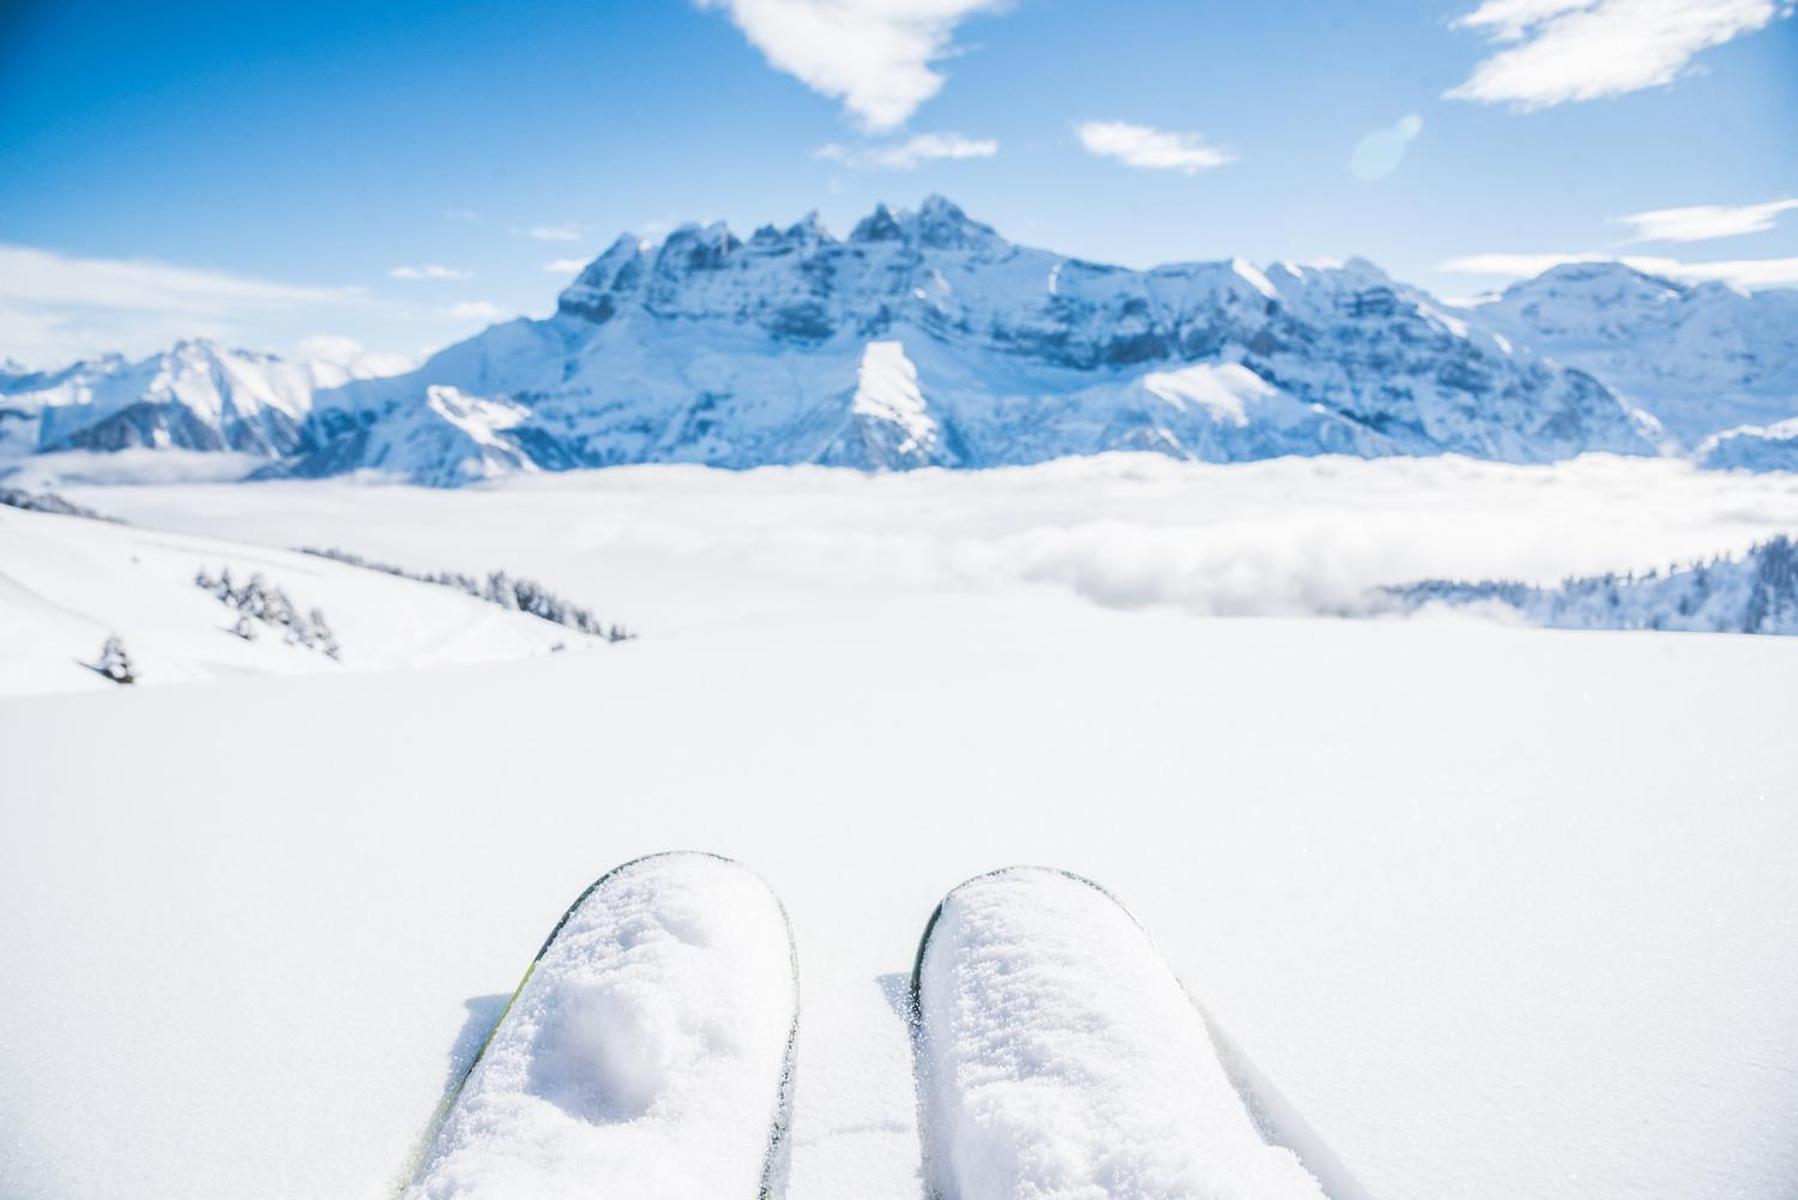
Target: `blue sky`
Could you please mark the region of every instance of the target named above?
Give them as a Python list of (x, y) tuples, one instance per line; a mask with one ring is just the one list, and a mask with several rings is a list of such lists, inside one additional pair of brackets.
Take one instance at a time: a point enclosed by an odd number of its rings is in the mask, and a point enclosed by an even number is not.
[(626, 229), (653, 235), (685, 219), (788, 223), (814, 207), (840, 232), (880, 200), (906, 205), (940, 191), (1016, 240), (1129, 265), (1241, 255), (1255, 261), (1362, 256), (1444, 295), (1470, 295), (1565, 254), (1631, 255), (1667, 271), (1761, 285), (1798, 283), (1798, 196), (1798, 28), (1788, 0), (1293, 0), (1267, 5), (1160, 0), (517, 0), (511, 3), (111, 4), (61, 0), (0, 9), (0, 353), (42, 364), (113, 345), (136, 353), (190, 332), (283, 352), (348, 354), (346, 337), (373, 351), (414, 354), (514, 313), (544, 314), (573, 268)]

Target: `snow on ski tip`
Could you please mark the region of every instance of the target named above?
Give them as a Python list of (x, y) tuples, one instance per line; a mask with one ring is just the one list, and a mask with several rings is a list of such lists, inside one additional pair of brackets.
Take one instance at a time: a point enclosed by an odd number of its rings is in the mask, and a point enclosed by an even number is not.
[(634, 860), (602, 876), (571, 907), (555, 927), (463, 1081), (450, 1097), (405, 1195), (408, 1200), (572, 1200), (576, 1197), (627, 1196), (649, 1200), (752, 1200), (777, 1196), (782, 1185), (798, 1012), (797, 964), (784, 908), (760, 876), (730, 860), (708, 854), (676, 852)]
[(1324, 1192), (1289, 1150), (1265, 1143), (1219, 1060), (1203, 1018), (1161, 954), (1126, 909), (1099, 886), (1063, 872), (1025, 866), (978, 877), (951, 891), (929, 921), (913, 972), (913, 1000), (928, 1187), (941, 1200), (1167, 1200), (1322, 1200)]

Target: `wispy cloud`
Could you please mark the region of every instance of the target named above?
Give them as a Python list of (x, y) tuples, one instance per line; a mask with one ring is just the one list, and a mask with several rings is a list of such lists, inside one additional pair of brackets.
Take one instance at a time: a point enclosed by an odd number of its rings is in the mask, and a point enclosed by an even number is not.
[(418, 364), (416, 356), (387, 352), (370, 351), (354, 339), (343, 335), (319, 334), (300, 338), (295, 345), (296, 356), (301, 360), (341, 367), (355, 378), (369, 378), (404, 373)]
[(542, 270), (549, 274), (565, 276), (578, 274), (587, 264), (588, 260), (577, 258), (555, 259), (543, 265)]
[(466, 208), (452, 208), (444, 210), (445, 219), (461, 222), (472, 222), (479, 219), (479, 215), (476, 211)]
[(1095, 155), (1112, 158), (1136, 168), (1179, 171), (1189, 175), (1235, 161), (1236, 155), (1227, 149), (1209, 144), (1197, 133), (1165, 131), (1121, 121), (1085, 121), (1076, 126), (1076, 135), (1086, 150)]
[(427, 264), (418, 266), (404, 265), (393, 267), (388, 273), (389, 277), (396, 280), (415, 281), (441, 281), (464, 280), (472, 277), (469, 272), (435, 264)]
[(1481, 33), (1501, 48), (1480, 62), (1467, 80), (1446, 92), (1447, 97), (1491, 103), (1508, 103), (1523, 110), (1620, 95), (1669, 83), (1685, 73), (1698, 53), (1762, 28), (1793, 11), (1791, 0), (1484, 0), (1474, 10), (1454, 20), (1453, 26)]
[(292, 285), (221, 271), (142, 260), (73, 257), (34, 247), (0, 244), (0, 350), (46, 365), (113, 348), (138, 353), (182, 336), (238, 337), (245, 329), (303, 310), (367, 304), (361, 288)]
[(1662, 256), (1617, 256), (1589, 253), (1485, 253), (1458, 257), (1439, 264), (1439, 271), (1511, 279), (1532, 277), (1557, 266), (1572, 263), (1617, 261), (1642, 272), (1684, 282), (1724, 282), (1747, 290), (1798, 285), (1798, 258), (1779, 258), (1689, 262)]
[(903, 142), (877, 146), (849, 147), (834, 143), (820, 147), (815, 153), (817, 157), (837, 162), (852, 168), (873, 168), (909, 171), (925, 161), (989, 158), (998, 154), (999, 146), (996, 140), (969, 138), (956, 132), (919, 134)]
[(942, 87), (945, 77), (934, 67), (954, 52), (952, 39), (956, 26), (977, 13), (1004, 9), (1010, 0), (695, 0), (702, 9), (721, 9), (773, 67), (793, 76), (813, 90), (841, 102), (866, 130), (878, 132), (897, 128)]
[(571, 224), (543, 224), (521, 228), (514, 228), (513, 232), (539, 241), (568, 242), (580, 240), (582, 233), (578, 226)]
[(511, 314), (497, 305), (487, 301), (465, 301), (454, 304), (446, 311), (450, 319), (461, 320), (496, 321), (509, 317)]
[(353, 301), (361, 295), (361, 289), (305, 286), (277, 283), (219, 271), (177, 266), (152, 261), (70, 257), (32, 247), (0, 245), (0, 301), (83, 305), (153, 312), (223, 314), (240, 307), (279, 308)]
[(1631, 226), (1633, 242), (1673, 241), (1690, 242), (1764, 232), (1772, 229), (1781, 214), (1798, 209), (1798, 199), (1789, 198), (1755, 204), (1732, 206), (1702, 205), (1655, 210), (1613, 218), (1614, 222)]

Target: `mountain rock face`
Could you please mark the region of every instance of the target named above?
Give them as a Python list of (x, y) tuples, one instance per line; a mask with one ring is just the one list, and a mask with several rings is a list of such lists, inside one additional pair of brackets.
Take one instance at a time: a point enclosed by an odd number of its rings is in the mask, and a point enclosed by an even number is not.
[(1748, 294), (1721, 283), (1687, 285), (1641, 272), (1619, 262), (1565, 264), (1510, 287), (1498, 298), (1473, 310), (1469, 321), (1523, 348), (1592, 374), (1630, 403), (1653, 413), (1668, 430), (1688, 446), (1729, 427), (1771, 423), (1798, 415), (1798, 291), (1777, 289)]
[(1007, 465), (1110, 450), (1148, 450), (1211, 462), (1333, 452), (1365, 456), (1454, 452), (1509, 461), (1548, 461), (1595, 449), (1652, 454), (1654, 427), (1590, 376), (1523, 355), (1359, 259), (1341, 267), (1256, 269), (1237, 260), (1128, 271), (1014, 245), (938, 197), (914, 213), (878, 209), (839, 241), (811, 217), (784, 230), (766, 226), (743, 240), (722, 225), (682, 227), (654, 246), (622, 237), (562, 292), (554, 316), (499, 325), (431, 358), (413, 373), (318, 393), (296, 451), (267, 473), (315, 476), (365, 468), (439, 485), (521, 470), (678, 460), (730, 467), (812, 462), (878, 469)]
[(348, 373), (327, 366), (288, 362), (271, 355), (226, 349), (206, 340), (178, 342), (172, 349), (135, 363), (113, 354), (52, 372), (28, 372), (15, 367), (0, 368), (0, 454), (81, 449), (103, 451), (150, 447), (240, 451), (278, 458), (301, 445), (301, 426), (311, 410), (314, 392), (343, 384)]

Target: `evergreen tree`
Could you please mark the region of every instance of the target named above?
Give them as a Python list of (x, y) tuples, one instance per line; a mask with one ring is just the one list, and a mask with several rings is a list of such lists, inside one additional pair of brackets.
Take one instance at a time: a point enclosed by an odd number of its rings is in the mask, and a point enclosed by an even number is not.
[(135, 670), (122, 641), (117, 635), (108, 637), (102, 647), (98, 668), (101, 673), (116, 683), (123, 685), (130, 685), (136, 682)]

